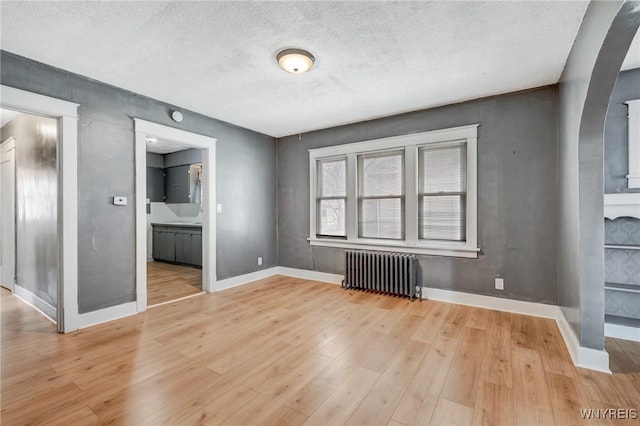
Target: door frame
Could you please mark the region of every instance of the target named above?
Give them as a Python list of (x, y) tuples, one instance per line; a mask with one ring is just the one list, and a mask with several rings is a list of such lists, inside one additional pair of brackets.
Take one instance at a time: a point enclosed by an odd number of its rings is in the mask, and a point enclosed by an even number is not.
[(79, 322), (78, 311), (78, 236), (77, 218), (78, 214), (77, 193), (77, 172), (78, 104), (47, 96), (34, 93), (4, 85), (0, 85), (0, 106), (22, 112), (55, 118), (58, 122), (57, 166), (58, 180), (58, 278), (57, 291), (58, 297), (56, 311), (57, 327), (59, 332), (70, 332), (78, 329)]
[(137, 312), (144, 312), (147, 308), (147, 229), (146, 206), (146, 138), (151, 136), (167, 140), (184, 143), (186, 146), (202, 150), (203, 173), (202, 232), (203, 255), (202, 268), (203, 277), (202, 284), (203, 291), (210, 292), (215, 290), (216, 276), (216, 219), (214, 206), (216, 205), (216, 178), (215, 174), (216, 156), (216, 138), (206, 136), (144, 120), (134, 117), (135, 147), (135, 189), (136, 235), (136, 300)]
[[(13, 151), (12, 155), (13, 169), (13, 179), (12, 183), (13, 189), (13, 202), (11, 219), (13, 223), (12, 236), (12, 251), (14, 252), (13, 263), (11, 267), (11, 279), (8, 288), (12, 293), (14, 292), (16, 259), (16, 244), (15, 233), (16, 229), (15, 222), (15, 147), (16, 139), (12, 135), (0, 143), (0, 169), (4, 159), (5, 154)], [(3, 249), (6, 237), (0, 228), (0, 250), (2, 262), (0, 269), (0, 281), (2, 278), (2, 268), (6, 268)], [(8, 183), (2, 181), (0, 175), (0, 188)], [(3, 211), (2, 216), (6, 211), (6, 207)], [(0, 195), (2, 192), (0, 189)]]

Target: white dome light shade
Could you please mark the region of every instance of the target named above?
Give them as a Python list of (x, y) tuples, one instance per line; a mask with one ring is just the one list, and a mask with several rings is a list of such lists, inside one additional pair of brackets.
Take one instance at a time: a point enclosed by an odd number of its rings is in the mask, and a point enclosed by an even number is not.
[(277, 60), (280, 67), (287, 72), (294, 74), (300, 74), (308, 71), (313, 66), (315, 59), (311, 53), (305, 50), (299, 49), (285, 49), (277, 54)]

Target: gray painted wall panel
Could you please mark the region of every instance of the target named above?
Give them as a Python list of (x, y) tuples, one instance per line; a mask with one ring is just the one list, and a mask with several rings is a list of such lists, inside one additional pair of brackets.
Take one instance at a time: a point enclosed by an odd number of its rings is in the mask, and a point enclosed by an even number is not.
[(624, 71), (620, 73), (611, 96), (605, 126), (605, 193), (640, 192), (640, 189), (628, 189), (626, 177), (628, 173), (628, 132), (627, 105), (623, 102), (634, 99), (640, 99), (640, 69)]
[(160, 154), (147, 152), (146, 157), (147, 167), (160, 168), (164, 168), (164, 157)]
[(202, 151), (199, 149), (188, 149), (176, 152), (164, 155), (164, 168), (173, 167), (183, 165), (188, 165), (202, 162)]
[[(2, 62), (0, 80), (2, 84), (37, 93), (79, 103), (78, 187), (79, 269), (79, 311), (83, 313), (134, 300), (135, 296), (134, 267), (135, 230), (134, 155), (133, 117), (217, 138), (217, 202), (223, 204), (223, 213), (217, 216), (217, 268), (218, 280), (271, 267), (277, 265), (275, 176), (276, 148), (273, 138), (120, 89), (2, 51), (0, 58)], [(127, 207), (117, 207), (110, 204), (111, 195), (123, 195), (129, 198)], [(168, 113), (176, 109), (181, 110), (185, 117), (183, 123), (174, 123)], [(257, 255), (264, 257), (262, 266), (257, 266)]]
[[(419, 256), (426, 286), (546, 303), (557, 303), (556, 248), (556, 211), (557, 91), (554, 86), (421, 111), (303, 134), (301, 142), (296, 135), (280, 139), (278, 143), (278, 235), (279, 265), (343, 274), (344, 263), (342, 249), (311, 247), (307, 241), (309, 229), (309, 188), (308, 149), (476, 123), (481, 123), (478, 130), (479, 168), (478, 207), (480, 256), (477, 260), (429, 256)], [(505, 291), (494, 290), (494, 276), (505, 277)]]

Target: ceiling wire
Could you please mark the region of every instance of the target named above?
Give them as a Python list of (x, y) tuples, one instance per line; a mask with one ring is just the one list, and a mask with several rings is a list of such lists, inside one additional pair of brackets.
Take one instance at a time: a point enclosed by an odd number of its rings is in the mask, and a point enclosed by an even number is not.
[(299, 75), (298, 78), (298, 110), (300, 115), (299, 124), (299, 141), (301, 141), (301, 137), (302, 119), (302, 96), (301, 79)]

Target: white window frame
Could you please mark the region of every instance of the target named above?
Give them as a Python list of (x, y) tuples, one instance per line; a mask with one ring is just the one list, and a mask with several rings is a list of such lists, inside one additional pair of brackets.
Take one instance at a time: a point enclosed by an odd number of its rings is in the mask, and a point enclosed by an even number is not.
[(628, 106), (628, 174), (625, 176), (628, 181), (628, 189), (640, 188), (640, 99), (625, 101)]
[[(312, 246), (319, 246), (362, 249), (468, 258), (477, 258), (479, 250), (477, 240), (477, 130), (479, 123), (464, 126), (340, 145), (309, 150), (310, 190), (310, 223), (308, 240)], [(467, 195), (466, 242), (418, 240), (418, 148), (429, 144), (463, 140), (466, 144), (467, 166)], [(405, 241), (369, 239), (358, 238), (357, 183), (357, 154), (385, 150), (403, 148), (405, 152)], [(322, 238), (316, 234), (316, 219), (317, 160), (339, 156), (347, 156), (347, 190), (346, 239)]]

